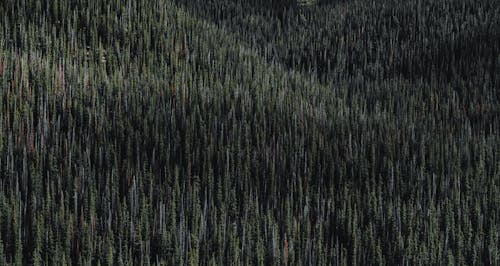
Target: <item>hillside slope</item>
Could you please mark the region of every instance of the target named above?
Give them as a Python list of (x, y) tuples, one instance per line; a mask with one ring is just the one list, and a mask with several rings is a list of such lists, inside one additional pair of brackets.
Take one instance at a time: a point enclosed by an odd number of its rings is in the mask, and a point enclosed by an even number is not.
[[(0, 2), (0, 264), (73, 264), (252, 265), (481, 264), (498, 265), (500, 238), (500, 161), (499, 18), (493, 14), (500, 9), (496, 1), (463, 1), (408, 1), (401, 5), (388, 1), (371, 1), (373, 6), (356, 1), (271, 12), (255, 3), (236, 0), (207, 1), (205, 6), (196, 1), (27, 1)], [(410, 16), (419, 27), (404, 26), (400, 21)]]

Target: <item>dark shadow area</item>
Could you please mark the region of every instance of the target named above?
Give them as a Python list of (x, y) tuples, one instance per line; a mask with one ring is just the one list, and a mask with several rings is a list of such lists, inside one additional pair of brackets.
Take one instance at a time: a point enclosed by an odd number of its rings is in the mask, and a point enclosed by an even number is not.
[[(300, 9), (290, 1), (213, 1), (176, 1), (176, 2), (194, 15), (224, 27), (248, 45), (255, 45), (262, 53), (269, 45), (279, 47), (269, 55), (265, 55), (269, 62), (278, 62), (290, 69), (316, 73), (322, 80), (358, 77), (369, 80), (378, 80), (400, 77), (414, 81), (419, 80), (448, 82), (457, 78), (466, 79), (487, 73), (492, 77), (498, 67), (496, 58), (499, 54), (500, 40), (500, 29), (494, 16), (480, 26), (471, 26), (468, 21), (470, 16), (476, 16), (482, 7), (487, 8), (490, 15), (499, 7), (495, 2), (484, 2), (463, 11), (461, 6), (443, 1), (423, 3), (421, 8), (413, 4), (385, 3), (381, 1), (374, 2), (373, 6), (362, 1), (352, 1), (348, 9), (341, 11), (345, 1), (320, 1), (317, 8)], [(467, 16), (461, 29), (451, 30), (438, 25), (447, 23), (445, 18), (440, 18), (439, 8), (443, 3)], [(316, 21), (315, 17), (331, 17), (326, 21)], [(450, 18), (457, 20), (460, 15), (454, 15)], [(371, 8), (377, 8), (378, 12), (371, 12)], [(428, 38), (424, 41), (421, 36)]]

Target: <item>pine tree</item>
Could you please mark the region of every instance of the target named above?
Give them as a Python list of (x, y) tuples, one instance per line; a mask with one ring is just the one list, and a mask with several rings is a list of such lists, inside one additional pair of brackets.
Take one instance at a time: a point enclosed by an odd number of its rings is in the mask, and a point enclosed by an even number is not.
[(112, 232), (108, 232), (108, 236), (106, 238), (106, 255), (105, 259), (106, 261), (106, 265), (114, 265), (114, 249), (113, 242), (114, 244)]
[[(23, 265), (23, 246), (21, 234), (21, 227), (19, 223), (19, 216), (17, 212), (16, 210), (16, 212), (13, 216), (13, 223), (12, 221), (13, 230), (15, 238), (15, 265), (19, 266)], [(14, 204), (15, 208), (18, 209), (17, 206), (19, 204)]]
[(35, 225), (35, 231), (36, 229), (35, 236), (35, 246), (33, 252), (33, 265), (42, 265), (42, 234), (40, 222), (40, 217), (39, 217), (34, 221)]
[(0, 264), (4, 265), (6, 264), (6, 260), (4, 252), (4, 245), (2, 239), (2, 235), (0, 232)]

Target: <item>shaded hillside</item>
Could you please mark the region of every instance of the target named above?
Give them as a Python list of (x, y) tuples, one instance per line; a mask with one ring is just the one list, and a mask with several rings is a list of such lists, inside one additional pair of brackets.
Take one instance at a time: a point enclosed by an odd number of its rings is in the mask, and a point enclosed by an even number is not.
[(358, 72), (372, 79), (384, 79), (394, 77), (402, 77), (414, 80), (424, 79), (429, 81), (433, 79), (448, 82), (458, 79), (470, 79), (488, 72), (491, 78), (498, 70), (497, 58), (500, 51), (500, 23), (499, 18), (500, 6), (498, 1), (450, 1), (446, 0), (432, 1), (334, 1), (326, 5), (320, 3), (315, 7), (286, 9), (281, 16), (276, 13), (283, 8), (275, 8), (263, 5), (257, 1), (203, 1), (177, 1), (184, 6), (194, 15), (208, 20), (235, 33), (239, 39), (256, 48), (260, 53), (271, 61), (276, 60), (292, 69), (305, 71), (312, 70), (321, 76), (336, 77), (340, 79), (356, 76)]
[(200, 1), (26, 1), (0, 2), (0, 236), (0, 264), (33, 265), (99, 264), (220, 265), (300, 265), (499, 264), (500, 184), (500, 119), (498, 21), (496, 1), (412, 1), (343, 1), (304, 8), (273, 1), (262, 3), (234, 0)]

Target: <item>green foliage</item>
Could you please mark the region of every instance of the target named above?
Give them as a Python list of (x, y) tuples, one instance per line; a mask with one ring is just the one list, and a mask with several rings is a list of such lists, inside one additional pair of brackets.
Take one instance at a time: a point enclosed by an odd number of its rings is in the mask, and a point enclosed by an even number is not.
[(500, 2), (495, 0), (325, 1), (252, 0), (66, 1), (29, 0), (0, 2), (0, 265), (133, 265), (137, 264), (172, 265), (394, 265), (499, 265), (500, 143), (500, 36)]

